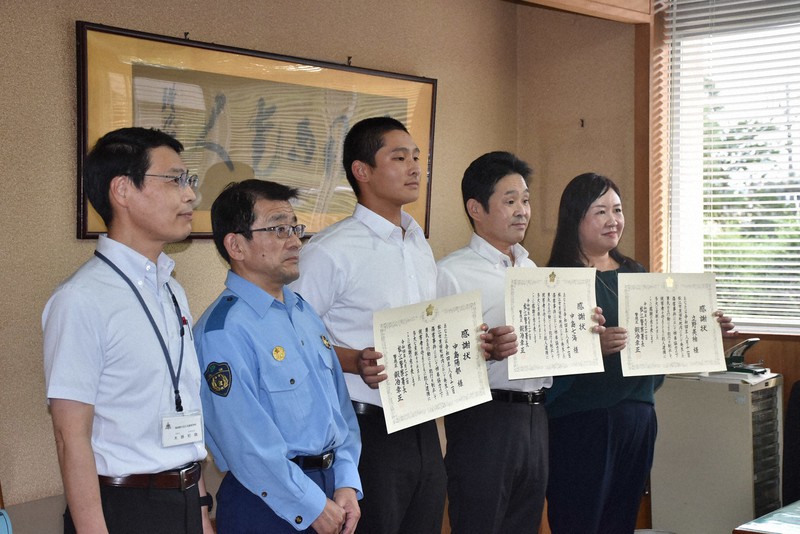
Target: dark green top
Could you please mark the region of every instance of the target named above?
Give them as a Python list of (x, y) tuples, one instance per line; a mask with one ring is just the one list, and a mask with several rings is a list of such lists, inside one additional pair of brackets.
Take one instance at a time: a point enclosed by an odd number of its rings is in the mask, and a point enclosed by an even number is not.
[[(654, 391), (663, 383), (663, 375), (649, 376), (623, 377), (621, 369), (621, 357), (619, 352), (603, 358), (605, 372), (554, 377), (553, 385), (547, 395), (547, 409), (549, 417), (554, 418), (578, 412), (610, 407), (626, 400), (639, 401), (654, 404)], [(644, 266), (632, 261), (613, 271), (597, 272), (596, 287), (597, 304), (602, 308), (606, 327), (614, 327), (619, 325), (618, 286), (618, 273), (635, 272), (645, 272)]]

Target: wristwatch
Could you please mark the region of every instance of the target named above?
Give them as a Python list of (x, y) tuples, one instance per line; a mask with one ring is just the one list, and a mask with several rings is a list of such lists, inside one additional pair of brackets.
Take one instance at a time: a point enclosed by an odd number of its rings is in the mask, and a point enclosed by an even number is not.
[(213, 507), (213, 499), (212, 494), (208, 493), (206, 495), (199, 498), (199, 502), (201, 507), (203, 506), (207, 506), (208, 508), (208, 512), (210, 513), (212, 511)]

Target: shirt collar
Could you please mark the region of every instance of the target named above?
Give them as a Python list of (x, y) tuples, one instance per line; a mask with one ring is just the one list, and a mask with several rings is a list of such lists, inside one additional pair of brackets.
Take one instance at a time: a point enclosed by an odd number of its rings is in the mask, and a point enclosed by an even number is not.
[(358, 203), (352, 216), (361, 222), (380, 238), (387, 241), (396, 233), (401, 236), (404, 229), (407, 235), (414, 234), (421, 232), (421, 228), (411, 215), (401, 210), (401, 228), (395, 225), (385, 218), (361, 204)]
[[(482, 237), (473, 232), (469, 247), (476, 253), (496, 266), (510, 267), (513, 266), (510, 258), (488, 242)], [(529, 254), (527, 250), (517, 242), (512, 248), (514, 259), (514, 265), (519, 265), (524, 259), (528, 258)]]
[(105, 234), (101, 234), (98, 239), (97, 250), (116, 265), (127, 276), (133, 281), (148, 280), (155, 284), (157, 291), (168, 281), (174, 269), (175, 263), (169, 256), (162, 252), (158, 256), (156, 264), (143, 255), (129, 247), (109, 237)]
[(294, 292), (284, 285), (282, 290), (283, 294), (284, 302), (281, 303), (271, 295), (253, 283), (238, 275), (229, 269), (225, 284), (227, 288), (245, 302), (252, 308), (262, 317), (266, 314), (269, 309), (277, 302), (286, 307), (290, 314), (292, 309), (296, 307), (302, 311), (304, 302)]

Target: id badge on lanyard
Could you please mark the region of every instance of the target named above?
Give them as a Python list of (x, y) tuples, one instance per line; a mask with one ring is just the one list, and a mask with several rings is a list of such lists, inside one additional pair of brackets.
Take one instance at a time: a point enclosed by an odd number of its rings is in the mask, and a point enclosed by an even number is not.
[(183, 360), (183, 356), (185, 320), (181, 314), (180, 307), (168, 283), (166, 286), (172, 299), (180, 329), (181, 349), (177, 373), (173, 367), (168, 348), (145, 302), (133, 283), (114, 263), (99, 252), (95, 251), (96, 256), (111, 267), (129, 286), (136, 296), (151, 325), (163, 351), (173, 387), (174, 393), (175, 411), (168, 414), (162, 414), (160, 418), (160, 431), (162, 446), (168, 447), (191, 443), (199, 442), (203, 440), (202, 416), (200, 411), (184, 412), (179, 389), (179, 381)]
[(200, 411), (193, 411), (189, 412), (185, 412), (165, 414), (160, 417), (160, 428), (161, 442), (163, 447), (168, 447), (199, 442), (203, 440), (203, 433), (202, 416)]

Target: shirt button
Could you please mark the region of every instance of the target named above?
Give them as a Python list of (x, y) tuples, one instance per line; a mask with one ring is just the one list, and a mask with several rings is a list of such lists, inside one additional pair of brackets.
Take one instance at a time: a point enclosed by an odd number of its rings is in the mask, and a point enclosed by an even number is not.
[(293, 384), (291, 385), (295, 384), (295, 379), (291, 378), (293, 379), (290, 379), (290, 384)]
[(267, 493), (268, 492), (264, 491), (263, 490), (261, 494), (262, 498), (266, 498), (267, 497)]
[(295, 521), (296, 524), (302, 524), (303, 520), (302, 516), (296, 516)]

